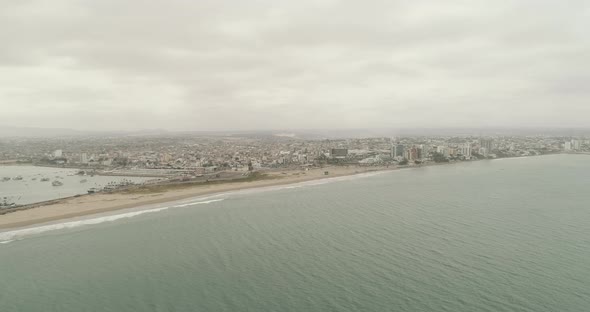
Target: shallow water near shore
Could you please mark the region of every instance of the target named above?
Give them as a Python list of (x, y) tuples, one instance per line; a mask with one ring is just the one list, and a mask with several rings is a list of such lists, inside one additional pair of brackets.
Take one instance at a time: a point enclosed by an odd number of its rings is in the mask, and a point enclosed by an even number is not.
[(590, 305), (590, 220), (590, 156), (556, 155), (503, 161), (487, 161), (395, 171), (362, 178), (352, 178), (279, 187), (272, 191), (248, 191), (151, 208), (157, 210), (121, 218), (121, 213), (111, 215), (116, 219), (27, 235), (0, 245), (0, 311), (389, 311), (586, 311)]
[[(349, 180), (369, 177), (385, 173), (387, 171), (372, 171), (350, 175), (298, 182), (290, 184), (284, 184), (256, 187), (201, 195), (185, 199), (139, 206), (125, 209), (109, 211), (102, 213), (86, 215), (38, 224), (33, 224), (18, 228), (0, 229), (0, 244), (10, 243), (30, 236), (58, 230), (98, 224), (106, 222), (112, 222), (121, 219), (135, 217), (143, 214), (159, 212), (170, 209), (221, 201), (230, 196), (261, 193), (293, 188), (311, 187), (324, 184)], [(43, 206), (36, 209), (45, 209)]]

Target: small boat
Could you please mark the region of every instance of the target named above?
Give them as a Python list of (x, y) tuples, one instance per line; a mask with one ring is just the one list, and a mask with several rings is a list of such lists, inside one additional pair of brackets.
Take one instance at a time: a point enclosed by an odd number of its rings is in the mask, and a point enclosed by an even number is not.
[(33, 181), (34, 181), (38, 179), (35, 177), (35, 178), (30, 179)]
[(87, 181), (87, 179), (83, 179), (79, 181), (81, 182), (79, 183), (86, 183)]
[(43, 178), (39, 181), (44, 182), (46, 182), (50, 180), (49, 178)]
[(93, 188), (88, 189), (88, 194), (92, 194), (100, 191), (99, 190), (99, 189), (93, 187)]
[(3, 177), (2, 180), (3, 182), (8, 181), (12, 180), (11, 179), (10, 177)]
[(52, 185), (55, 186), (61, 186), (64, 184), (61, 182), (56, 180), (52, 182)]
[(3, 197), (1, 201), (0, 199), (0, 208), (13, 208), (17, 206), (16, 203), (12, 202), (9, 197)]
[(15, 177), (14, 176), (13, 180), (23, 180), (23, 177), (19, 175)]

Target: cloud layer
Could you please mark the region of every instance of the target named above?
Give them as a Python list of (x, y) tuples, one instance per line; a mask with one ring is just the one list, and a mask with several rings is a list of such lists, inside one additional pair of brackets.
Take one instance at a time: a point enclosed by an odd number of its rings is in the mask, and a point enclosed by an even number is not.
[(586, 1), (485, 1), (481, 0), (421, 1), (339, 1), (335, 0), (211, 1), (21, 0), (0, 2), (0, 124), (103, 130), (153, 128), (184, 130), (386, 127), (448, 127), (589, 126), (590, 106), (590, 3)]

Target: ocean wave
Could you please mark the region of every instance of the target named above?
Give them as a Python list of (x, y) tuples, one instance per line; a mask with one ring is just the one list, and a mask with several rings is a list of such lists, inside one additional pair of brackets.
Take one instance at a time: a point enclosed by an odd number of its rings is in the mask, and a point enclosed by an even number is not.
[(140, 215), (159, 212), (173, 208), (179, 208), (194, 205), (207, 204), (224, 200), (225, 199), (210, 199), (212, 200), (196, 201), (178, 205), (163, 207), (116, 214), (79, 220), (46, 225), (4, 232), (0, 232), (0, 244), (7, 244), (14, 241), (22, 239), (28, 236), (35, 235), (51, 231), (76, 228), (79, 227), (99, 224), (107, 222), (111, 222), (123, 219), (135, 217)]
[(187, 199), (182, 201), (178, 201), (169, 206), (154, 208), (116, 214), (73, 221), (52, 224), (4, 232), (0, 232), (0, 244), (6, 244), (27, 236), (35, 235), (50, 231), (75, 228), (83, 226), (94, 225), (106, 222), (111, 222), (123, 219), (130, 218), (145, 214), (159, 212), (173, 208), (180, 208), (194, 205), (207, 204), (222, 201), (226, 198), (218, 198), (222, 196), (254, 194), (271, 191), (296, 189), (305, 187), (322, 185), (336, 182), (353, 180), (383, 174), (391, 171), (375, 171), (373, 172), (368, 172), (351, 175), (313, 180), (283, 185), (253, 188), (215, 194), (209, 196)]
[(303, 187), (303, 185), (295, 185), (293, 186), (288, 186), (283, 189), (294, 189)]
[(203, 204), (207, 204), (215, 202), (223, 201), (225, 199), (213, 199), (205, 201), (190, 202), (182, 204), (172, 206), (171, 208), (177, 208), (189, 206), (194, 205)]

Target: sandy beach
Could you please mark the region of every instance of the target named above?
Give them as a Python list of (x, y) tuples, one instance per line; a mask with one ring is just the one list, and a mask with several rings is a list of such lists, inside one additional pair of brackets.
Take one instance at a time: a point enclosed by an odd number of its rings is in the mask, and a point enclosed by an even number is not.
[[(191, 185), (184, 185), (180, 187), (171, 187), (160, 190), (156, 189), (142, 192), (101, 193), (59, 200), (47, 205), (43, 205), (33, 208), (0, 215), (0, 229), (11, 229), (60, 220), (113, 211), (141, 206), (168, 202), (205, 195), (245, 189), (290, 184), (314, 180), (346, 176), (370, 172), (398, 169), (394, 167), (364, 167), (352, 166), (350, 167), (331, 167), (311, 169), (307, 171), (299, 170), (288, 170), (265, 173), (265, 178), (252, 181)], [(329, 174), (325, 175), (326, 170)]]

